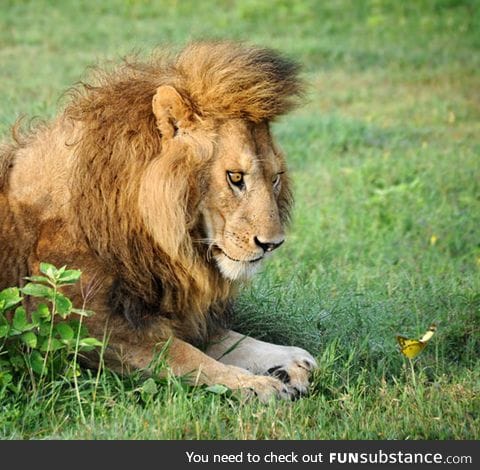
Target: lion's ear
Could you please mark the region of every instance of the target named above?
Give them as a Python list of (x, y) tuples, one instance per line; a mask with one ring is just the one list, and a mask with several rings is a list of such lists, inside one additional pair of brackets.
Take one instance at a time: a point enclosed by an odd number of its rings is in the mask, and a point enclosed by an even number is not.
[(178, 129), (187, 127), (191, 120), (192, 112), (184, 100), (174, 87), (166, 85), (158, 87), (152, 101), (152, 108), (157, 121), (157, 126), (163, 136), (169, 138), (174, 137)]

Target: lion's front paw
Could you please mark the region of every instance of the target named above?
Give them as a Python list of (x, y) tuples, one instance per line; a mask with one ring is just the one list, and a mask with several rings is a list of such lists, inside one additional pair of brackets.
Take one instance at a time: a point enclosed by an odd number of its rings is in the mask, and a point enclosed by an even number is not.
[(294, 390), (278, 378), (266, 375), (254, 375), (245, 370), (240, 369), (234, 366), (228, 366), (228, 374), (218, 377), (216, 382), (221, 383), (234, 390), (238, 390), (243, 396), (248, 398), (252, 397), (256, 397), (263, 402), (268, 402), (271, 398), (280, 399), (294, 399), (296, 396)]
[(286, 394), (288, 398), (296, 398), (307, 393), (311, 372), (318, 366), (312, 355), (303, 349), (297, 347), (278, 345), (258, 340), (229, 330), (226, 335), (210, 347), (208, 353), (229, 367), (236, 367), (249, 372), (257, 376), (270, 376), (284, 383), (287, 389)]
[(247, 383), (242, 384), (241, 389), (242, 394), (247, 397), (256, 397), (263, 402), (268, 402), (271, 398), (280, 399), (295, 399), (294, 395), (287, 385), (277, 378), (266, 376), (252, 376)]
[(290, 395), (294, 398), (296, 398), (307, 393), (310, 375), (317, 366), (315, 359), (306, 351), (300, 348), (290, 347), (286, 347), (282, 355), (276, 358), (278, 362), (267, 369), (266, 374), (277, 378), (285, 384), (289, 390)]

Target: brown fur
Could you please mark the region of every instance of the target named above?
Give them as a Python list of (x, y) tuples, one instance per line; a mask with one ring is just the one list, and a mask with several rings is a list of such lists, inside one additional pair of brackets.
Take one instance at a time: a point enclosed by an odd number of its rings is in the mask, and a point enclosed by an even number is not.
[(222, 325), (225, 311), (238, 283), (223, 276), (212, 259), (212, 246), (198, 241), (205, 238), (204, 218), (229, 210), (231, 190), (216, 201), (212, 192), (214, 178), (219, 187), (226, 186), (225, 169), (218, 166), (220, 148), (231, 154), (242, 148), (249, 149), (250, 161), (266, 203), (257, 202), (256, 212), (267, 218), (262, 221), (246, 215), (253, 210), (246, 208), (239, 220), (247, 220), (252, 234), (229, 232), (231, 247), (247, 259), (254, 250), (253, 237), (261, 227), (266, 227), (263, 238), (281, 236), (281, 227), (288, 219), (291, 197), (286, 174), (282, 174), (279, 189), (271, 190), (268, 181), (286, 170), (283, 158), (271, 142), (267, 123), (294, 107), (302, 88), (296, 65), (269, 50), (219, 42), (192, 44), (177, 55), (160, 55), (147, 62), (128, 61), (112, 72), (97, 72), (95, 82), (77, 88), (65, 110), (54, 122), (25, 137), (24, 142), (0, 148), (0, 241), (2, 245), (0, 288), (19, 283), (21, 277), (37, 270), (39, 260), (80, 268), (84, 271), (83, 291), (70, 292), (80, 302), (86, 290), (95, 291), (92, 306), (98, 311), (89, 324), (95, 335), (101, 335), (108, 321), (118, 351), (123, 350), (132, 365), (143, 361), (132, 360), (129, 347), (148, 338), (154, 343), (172, 336), (193, 344), (202, 344)]

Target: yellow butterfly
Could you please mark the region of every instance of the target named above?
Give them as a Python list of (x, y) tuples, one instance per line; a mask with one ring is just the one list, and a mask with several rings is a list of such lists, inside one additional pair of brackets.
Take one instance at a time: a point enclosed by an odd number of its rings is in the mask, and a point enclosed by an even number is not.
[(432, 324), (424, 335), (419, 340), (409, 339), (403, 336), (396, 336), (398, 342), (400, 346), (400, 350), (403, 355), (410, 359), (414, 359), (417, 355), (421, 353), (426, 346), (428, 342), (433, 336), (436, 330), (436, 325)]

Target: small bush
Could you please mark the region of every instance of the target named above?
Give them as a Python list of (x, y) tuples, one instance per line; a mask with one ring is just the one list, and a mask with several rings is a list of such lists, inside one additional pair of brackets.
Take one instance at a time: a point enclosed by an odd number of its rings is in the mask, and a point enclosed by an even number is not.
[[(75, 284), (81, 276), (81, 272), (77, 270), (67, 270), (65, 266), (59, 269), (49, 263), (40, 263), (40, 270), (42, 275), (26, 278), (29, 282), (23, 287), (11, 287), (0, 292), (0, 389), (7, 388), (13, 391), (26, 386), (34, 390), (47, 376), (53, 378), (60, 376), (70, 379), (75, 378), (80, 373), (77, 360), (78, 354), (102, 346), (101, 342), (94, 338), (88, 337), (88, 332), (82, 320), (93, 313), (83, 308), (74, 308), (70, 299), (58, 290), (63, 286)], [(28, 296), (37, 298), (35, 311), (27, 312), (22, 303)]]

